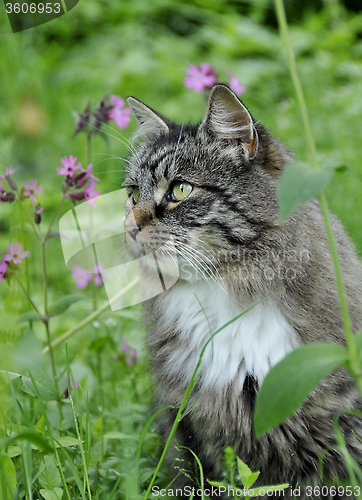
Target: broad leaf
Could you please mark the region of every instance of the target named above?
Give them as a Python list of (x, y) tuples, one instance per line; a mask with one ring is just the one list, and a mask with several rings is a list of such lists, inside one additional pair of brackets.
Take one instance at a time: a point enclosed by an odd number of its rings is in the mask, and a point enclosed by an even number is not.
[(17, 481), (16, 476), (16, 472), (15, 467), (10, 457), (6, 454), (0, 454), (0, 492), (2, 500), (13, 500)]
[[(59, 401), (59, 396), (56, 390), (54, 383), (46, 372), (33, 370), (31, 373), (36, 385), (40, 398), (44, 401), (50, 401), (54, 400)], [(23, 375), (19, 375), (22, 379), (22, 383), (19, 388), (26, 393), (32, 396), (36, 397), (36, 392), (33, 385), (31, 378), (27, 376)]]
[(57, 448), (60, 446), (66, 447), (73, 446), (78, 446), (79, 444), (78, 438), (77, 440), (76, 438), (69, 436), (63, 436), (58, 438), (57, 437), (57, 442), (55, 445), (56, 449)]
[(239, 458), (237, 458), (238, 467), (238, 471), (240, 475), (241, 481), (243, 485), (246, 489), (249, 489), (254, 484), (258, 477), (260, 473), (260, 471), (255, 472), (253, 473), (249, 467)]
[(45, 460), (45, 466), (40, 475), (39, 476), (39, 481), (42, 487), (47, 490), (51, 490), (55, 488), (59, 488), (61, 484), (61, 479), (59, 471), (57, 466), (54, 462), (52, 457), (48, 456)]
[(61, 500), (63, 497), (63, 490), (60, 488), (55, 488), (51, 490), (42, 489), (41, 488), (40, 493), (45, 500)]
[(51, 305), (48, 310), (48, 316), (50, 317), (59, 315), (63, 313), (70, 307), (77, 302), (89, 298), (84, 295), (77, 294), (74, 294), (63, 297), (56, 302)]
[(264, 433), (282, 423), (296, 411), (321, 380), (348, 359), (348, 351), (338, 344), (319, 343), (300, 347), (291, 353), (274, 367), (270, 371), (266, 377), (257, 397), (254, 416), (255, 436), (259, 437)]
[(40, 314), (35, 311), (30, 311), (30, 312), (20, 315), (17, 322), (18, 324), (23, 323), (28, 321), (31, 322), (43, 321), (45, 319), (43, 315)]
[(280, 210), (280, 217), (282, 221), (286, 220), (291, 213), (297, 208), (301, 206), (311, 199), (317, 196), (329, 183), (332, 179), (334, 174), (334, 169), (330, 168), (321, 170), (315, 170), (307, 163), (298, 162), (289, 164), (285, 167), (279, 182), (278, 191), (278, 198)]
[(27, 432), (23, 432), (15, 436), (7, 438), (0, 440), (0, 448), (11, 445), (16, 442), (23, 440), (28, 441), (34, 445), (38, 450), (43, 451), (50, 453), (53, 451), (49, 444), (42, 438), (37, 434), (29, 431)]

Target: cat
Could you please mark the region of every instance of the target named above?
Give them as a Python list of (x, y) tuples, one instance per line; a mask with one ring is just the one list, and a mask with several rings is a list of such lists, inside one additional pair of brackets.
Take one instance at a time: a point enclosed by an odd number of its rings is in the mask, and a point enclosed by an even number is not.
[[(156, 383), (157, 405), (171, 407), (163, 425), (165, 434), (169, 432), (203, 347), (213, 332), (254, 304), (253, 308), (215, 336), (205, 352), (201, 365), (202, 373), (191, 395), (186, 414), (180, 423), (174, 442), (189, 448), (200, 458), (206, 479), (220, 479), (223, 451), (229, 445), (252, 470), (261, 470), (258, 484), (316, 484), (320, 482), (318, 463), (324, 451), (323, 472), (326, 480), (347, 477), (343, 458), (336, 448), (333, 420), (345, 407), (361, 409), (360, 397), (354, 382), (342, 368), (327, 377), (289, 420), (257, 440), (253, 432), (252, 415), (257, 392), (269, 370), (294, 349), (305, 344), (324, 341), (345, 344), (337, 288), (323, 221), (318, 202), (313, 200), (295, 211), (283, 225), (280, 221), (276, 191), (283, 167), (292, 161), (291, 152), (254, 119), (238, 97), (226, 85), (218, 84), (211, 89), (205, 118), (200, 124), (178, 126), (131, 96), (127, 101), (140, 127), (138, 134), (145, 139), (131, 158), (125, 181), (129, 196), (126, 206), (126, 243), (135, 257), (159, 249), (162, 242), (172, 239), (179, 260), (180, 276), (176, 284), (144, 304), (146, 322), (149, 326), (147, 341), (152, 375)], [(338, 249), (352, 324), (355, 332), (362, 328), (362, 270), (353, 246), (338, 220), (331, 215), (333, 229)], [(340, 423), (349, 451), (358, 463), (362, 465), (362, 445), (352, 431), (362, 436), (362, 424), (356, 416), (341, 416)]]

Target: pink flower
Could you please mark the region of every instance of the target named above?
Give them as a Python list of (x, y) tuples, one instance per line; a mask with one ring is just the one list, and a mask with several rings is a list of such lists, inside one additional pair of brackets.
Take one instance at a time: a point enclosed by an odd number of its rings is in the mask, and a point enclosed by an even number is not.
[(1, 282), (6, 272), (7, 268), (7, 263), (5, 262), (0, 262), (0, 282)]
[[(93, 280), (96, 287), (103, 285), (103, 280), (101, 274), (101, 267), (98, 265), (96, 265), (93, 273), (90, 272), (84, 269), (80, 266), (74, 266), (72, 270), (72, 277), (76, 280), (76, 284), (77, 288), (82, 289), (86, 288)], [(93, 277), (92, 273), (94, 275), (94, 279)]]
[(126, 102), (120, 97), (112, 94), (111, 98), (112, 106), (112, 110), (108, 116), (109, 120), (115, 121), (119, 128), (123, 129), (128, 127), (130, 120), (131, 110), (128, 108), (124, 108)]
[(99, 191), (94, 191), (95, 186), (96, 188), (96, 184), (95, 182), (91, 182), (85, 189), (85, 198), (88, 203), (93, 206), (97, 206), (96, 205), (95, 201), (93, 201), (93, 198), (95, 198), (101, 194), (101, 192)]
[[(67, 399), (69, 397), (68, 386), (63, 392), (64, 398)], [(71, 377), (70, 376), (69, 381), (70, 389), (73, 390), (74, 388)], [(76, 389), (79, 390), (80, 386), (79, 382), (76, 382)]]
[(8, 244), (9, 252), (11, 252), (4, 255), (4, 260), (6, 263), (11, 262), (16, 265), (21, 264), (22, 260), (25, 258), (29, 255), (29, 251), (26, 251), (22, 252), (22, 244), (18, 243), (14, 243), (16, 244)]
[(83, 187), (86, 182), (91, 181), (96, 183), (100, 181), (100, 179), (94, 176), (93, 173), (93, 169), (92, 164), (90, 164), (85, 171), (82, 167), (82, 171), (80, 173), (76, 175), (74, 179), (73, 179), (75, 187), (78, 188)]
[(140, 350), (131, 348), (129, 345), (127, 337), (124, 337), (123, 342), (121, 346), (121, 350), (126, 354), (126, 363), (128, 366), (132, 366), (133, 364), (137, 364), (139, 361)]
[(237, 94), (241, 95), (245, 93), (246, 89), (241, 83), (238, 77), (229, 74), (229, 79), (228, 83), (231, 89)]
[(69, 157), (65, 157), (60, 160), (63, 165), (63, 167), (61, 167), (57, 168), (58, 175), (65, 175), (70, 178), (73, 177), (74, 173), (76, 170), (81, 169), (81, 165), (79, 162), (76, 164), (77, 159), (78, 158), (71, 155)]
[(207, 62), (202, 62), (199, 68), (196, 64), (187, 67), (187, 75), (184, 80), (185, 86), (192, 89), (197, 92), (202, 92), (205, 88), (213, 86), (217, 81), (216, 74), (214, 70)]
[(86, 288), (88, 284), (92, 281), (92, 274), (87, 271), (80, 266), (74, 266), (72, 270), (72, 276), (76, 281), (76, 287), (80, 289), (82, 289)]
[(37, 179), (32, 179), (31, 181), (23, 183), (24, 190), (23, 195), (25, 197), (29, 197), (33, 203), (37, 203), (37, 201), (35, 197), (35, 194), (43, 193), (43, 187), (41, 186), (36, 187), (38, 182)]
[(0, 175), (0, 180), (4, 179), (4, 178), (13, 174), (19, 169), (17, 168), (13, 168), (15, 167), (11, 166), (6, 169), (5, 175)]
[(94, 283), (97, 287), (102, 285), (103, 283), (103, 281), (101, 273), (101, 266), (97, 264), (95, 267), (94, 272), (95, 274), (94, 279)]

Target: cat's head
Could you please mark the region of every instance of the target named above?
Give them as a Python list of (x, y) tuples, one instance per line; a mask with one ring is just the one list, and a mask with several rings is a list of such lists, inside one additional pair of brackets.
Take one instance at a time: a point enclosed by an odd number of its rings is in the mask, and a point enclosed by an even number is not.
[(171, 238), (178, 253), (191, 263), (197, 263), (199, 268), (217, 265), (219, 252), (231, 252), (238, 246), (248, 247), (267, 231), (279, 224), (276, 188), (278, 175), (283, 167), (290, 159), (287, 149), (268, 133), (265, 128), (254, 121), (250, 113), (234, 93), (226, 85), (217, 85), (211, 90), (205, 117), (198, 125), (176, 125), (133, 97), (128, 98), (129, 105), (140, 126), (138, 134), (146, 139), (131, 158), (125, 182), (128, 192), (126, 228), (127, 232), (126, 241), (131, 252), (136, 256), (157, 248)]

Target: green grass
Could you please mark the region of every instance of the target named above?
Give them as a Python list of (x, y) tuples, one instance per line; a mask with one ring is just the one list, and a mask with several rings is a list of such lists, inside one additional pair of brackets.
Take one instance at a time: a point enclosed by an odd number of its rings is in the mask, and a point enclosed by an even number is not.
[[(83, 109), (89, 100), (95, 105), (108, 91), (123, 96), (134, 95), (177, 122), (201, 120), (205, 109), (204, 97), (184, 88), (183, 81), (187, 65), (206, 60), (218, 70), (221, 80), (226, 78), (226, 70), (238, 75), (247, 89), (243, 99), (253, 115), (294, 151), (297, 159), (308, 160), (301, 118), (278, 33), (270, 18), (272, 9), (268, 2), (189, 2), (154, 1), (110, 2), (84, 0), (66, 16), (38, 28), (14, 35), (10, 31), (4, 8), (0, 7), (0, 76), (0, 175), (10, 164), (21, 167), (15, 178), (19, 183), (36, 176), (45, 188), (39, 199), (45, 208), (43, 225), (47, 226), (61, 197), (61, 178), (55, 174), (61, 157), (75, 154), (85, 165), (87, 156), (85, 135), (72, 139), (74, 122), (71, 111)], [(71, 391), (72, 399), (48, 400), (37, 383), (32, 391), (31, 376), (26, 384), (19, 376), (10, 380), (0, 371), (0, 436), (2, 448), (12, 462), (17, 478), (14, 498), (42, 499), (40, 490), (62, 489), (63, 498), (106, 500), (135, 497), (146, 489), (156, 469), (163, 447), (156, 429), (157, 418), (143, 431), (152, 414), (153, 386), (149, 376), (147, 354), (143, 349), (145, 333), (139, 305), (119, 312), (107, 311), (55, 349), (55, 361), (60, 393), (68, 388), (68, 376), (80, 383), (80, 389)], [(331, 4), (318, 12), (307, 10), (299, 15), (297, 6), (288, 5), (294, 21), (289, 29), (309, 112), (319, 162), (338, 161), (349, 165), (348, 174), (336, 176), (326, 193), (330, 207), (342, 221), (360, 253), (362, 249), (362, 233), (360, 226), (362, 179), (361, 147), (362, 113), (362, 16), (341, 9), (337, 16)], [(13, 279), (10, 288), (4, 281), (0, 285), (0, 369), (25, 375), (36, 370), (51, 374), (50, 356), (41, 352), (47, 341), (44, 325), (40, 322), (16, 324), (18, 316), (32, 309)], [(22, 230), (18, 206), (0, 203), (0, 249), (4, 253), (10, 241), (23, 241), (30, 252), (29, 262), (20, 275), (34, 301), (41, 309), (43, 305), (43, 276), (40, 244)], [(105, 128), (113, 137), (96, 136), (93, 146), (94, 172), (101, 180), (101, 193), (118, 189), (129, 152), (117, 132)], [(47, 243), (48, 284), (49, 304), (77, 290), (64, 262), (59, 238), (53, 238)], [(92, 292), (88, 291), (88, 299), (78, 302), (63, 314), (50, 320), (51, 337), (55, 339), (82, 321), (94, 308)], [(128, 367), (121, 345), (126, 336), (132, 347), (142, 350), (140, 362)], [(162, 466), (157, 482), (166, 485), (171, 480)], [(7, 460), (0, 463), (11, 474), (15, 472)], [(99, 290), (98, 305), (106, 300), (105, 291)], [(10, 486), (0, 483), (4, 499)], [(71, 208), (67, 203), (62, 207), (61, 215)], [(135, 121), (124, 134), (129, 137)], [(13, 441), (8, 440), (20, 435), (26, 437)]]

